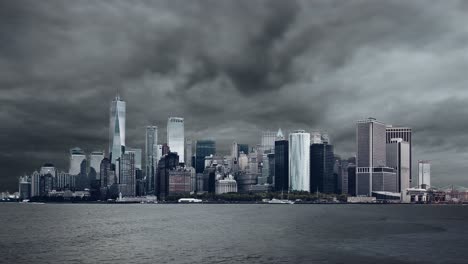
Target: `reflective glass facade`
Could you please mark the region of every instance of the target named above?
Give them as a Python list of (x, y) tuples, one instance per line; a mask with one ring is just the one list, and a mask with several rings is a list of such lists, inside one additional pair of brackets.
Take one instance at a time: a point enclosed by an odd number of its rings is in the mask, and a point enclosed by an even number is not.
[(185, 153), (184, 151), (185, 147), (184, 123), (184, 119), (179, 117), (171, 117), (168, 119), (167, 130), (167, 143), (169, 147), (170, 151), (178, 154), (180, 163), (184, 163)]
[(310, 134), (304, 131), (300, 130), (293, 133), (289, 134), (289, 186), (290, 190), (295, 191), (310, 191)]

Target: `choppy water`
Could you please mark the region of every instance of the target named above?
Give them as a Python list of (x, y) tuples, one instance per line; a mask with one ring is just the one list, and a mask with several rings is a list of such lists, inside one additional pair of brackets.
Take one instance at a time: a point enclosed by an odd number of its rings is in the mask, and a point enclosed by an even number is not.
[(35, 205), (31, 204), (0, 204), (0, 262), (5, 263), (468, 263), (468, 206), (381, 205), (158, 205), (54, 204)]

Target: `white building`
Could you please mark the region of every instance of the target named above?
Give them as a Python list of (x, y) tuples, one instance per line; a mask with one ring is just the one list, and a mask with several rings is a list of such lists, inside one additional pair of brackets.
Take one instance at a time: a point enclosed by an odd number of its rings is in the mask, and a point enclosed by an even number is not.
[[(80, 174), (81, 168), (81, 163), (84, 161), (82, 160), (86, 160), (86, 156), (84, 152), (84, 151), (77, 147), (70, 149), (70, 161), (69, 174), (73, 175), (77, 175)], [(42, 171), (41, 174), (43, 174)]]
[(121, 100), (118, 95), (111, 103), (110, 109), (109, 139), (109, 152), (111, 156), (111, 163), (115, 164), (116, 160), (122, 156), (122, 152), (125, 148), (125, 137), (126, 109), (126, 105), (125, 101)]
[(186, 153), (185, 160), (185, 165), (188, 167), (192, 167), (192, 148), (193, 148), (192, 144), (192, 140), (190, 139), (186, 139), (185, 144), (185, 149)]
[(394, 168), (397, 176), (397, 184), (398, 188), (397, 192), (403, 192), (410, 187), (410, 147), (409, 143), (404, 141), (400, 138), (395, 138), (390, 140), (390, 143), (387, 143), (387, 152), (386, 156), (387, 162), (387, 166)]
[(90, 172), (93, 168), (96, 173), (96, 180), (100, 180), (100, 165), (102, 161), (104, 158), (104, 151), (93, 151), (90, 155), (89, 159), (90, 161)]
[(297, 191), (310, 191), (310, 134), (305, 132), (304, 130), (298, 130), (294, 132), (289, 134), (289, 186), (290, 190)]
[(239, 155), (238, 161), (239, 169), (239, 170), (244, 171), (246, 170), (248, 166), (248, 162), (249, 160), (247, 154), (246, 154), (242, 152)]
[(184, 123), (184, 119), (179, 117), (169, 117), (167, 127), (167, 143), (169, 147), (171, 152), (176, 152), (179, 156), (179, 163), (185, 163), (185, 154), (184, 150), (185, 146)]
[(261, 148), (262, 152), (259, 154), (264, 154), (262, 153), (266, 152), (274, 151), (274, 145), (276, 140), (277, 134), (277, 132), (271, 131), (264, 131), (263, 133), (262, 131), (261, 144)]
[(238, 191), (237, 186), (237, 182), (233, 178), (231, 174), (230, 176), (224, 179), (220, 179), (216, 181), (215, 186), (215, 190), (216, 194), (231, 193), (235, 192), (234, 193)]
[(419, 188), (424, 189), (428, 189), (431, 185), (431, 181), (430, 183), (431, 178), (430, 173), (430, 161), (426, 160), (419, 160), (418, 163), (418, 184)]

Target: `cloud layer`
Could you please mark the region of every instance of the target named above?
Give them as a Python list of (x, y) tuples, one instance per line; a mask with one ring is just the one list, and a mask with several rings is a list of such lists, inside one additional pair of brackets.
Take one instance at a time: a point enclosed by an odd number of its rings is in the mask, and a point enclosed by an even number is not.
[(259, 143), (261, 130), (282, 128), (287, 131), (298, 129), (319, 129), (328, 131), (338, 153), (346, 156), (355, 153), (355, 121), (370, 116), (391, 124), (410, 126), (414, 132), (414, 159), (429, 159), (433, 161), (433, 185), (458, 184), (467, 185), (468, 127), (465, 121), (468, 114), (468, 80), (466, 72), (468, 68), (468, 5), (463, 1), (301, 1), (261, 0), (145, 1), (0, 1), (0, 121), (2, 125), (0, 136), (0, 189), (16, 190), (16, 178), (37, 168), (43, 163), (51, 161), (61, 168), (68, 169), (68, 148), (79, 146), (88, 151), (98, 149), (107, 150), (109, 102), (118, 91), (127, 102), (127, 142), (128, 146), (143, 147), (145, 126), (152, 124), (160, 126), (160, 142), (164, 142), (167, 117), (173, 115), (185, 116), (186, 134), (194, 139), (216, 138), (219, 151), (227, 150), (232, 140), (253, 144)]

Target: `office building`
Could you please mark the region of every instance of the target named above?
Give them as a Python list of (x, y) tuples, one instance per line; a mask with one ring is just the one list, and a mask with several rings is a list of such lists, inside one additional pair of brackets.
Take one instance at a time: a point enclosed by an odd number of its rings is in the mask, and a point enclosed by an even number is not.
[(276, 140), (277, 136), (277, 132), (271, 131), (264, 131), (263, 133), (262, 131), (261, 144), (261, 150), (260, 154), (269, 153), (273, 151), (274, 151), (274, 143)]
[(356, 165), (352, 163), (348, 163), (347, 171), (348, 177), (348, 195), (351, 196), (356, 196)]
[(334, 158), (333, 146), (328, 144), (326, 142), (322, 143), (317, 143), (310, 145), (310, 192), (335, 193), (336, 189), (336, 179), (334, 175), (335, 157)]
[(426, 160), (419, 160), (418, 163), (418, 184), (419, 188), (423, 189), (427, 189), (431, 187), (431, 181), (430, 183), (431, 177), (430, 172), (431, 170), (430, 165), (430, 161)]
[(409, 143), (405, 141), (401, 138), (392, 138), (388, 144), (387, 142), (387, 166), (394, 168), (397, 176), (397, 192), (405, 192), (410, 186), (410, 147)]
[(125, 151), (125, 137), (126, 129), (125, 131), (126, 117), (126, 104), (118, 95), (111, 103), (110, 110), (109, 133), (109, 151), (111, 159), (111, 163), (114, 164), (118, 158), (120, 158)]
[(185, 144), (185, 149), (186, 153), (185, 160), (185, 165), (188, 167), (192, 167), (192, 154), (193, 156), (192, 148), (193, 148), (192, 144), (192, 140), (190, 139), (186, 139)]
[(287, 140), (275, 140), (274, 171), (274, 177), (275, 177), (274, 181), (275, 191), (279, 192), (282, 191), (289, 191), (289, 144)]
[(167, 125), (167, 143), (170, 149), (170, 152), (177, 153), (179, 157), (179, 163), (185, 163), (185, 144), (184, 123), (184, 119), (180, 117), (169, 117)]
[(192, 190), (192, 178), (195, 174), (194, 168), (189, 168), (179, 166), (175, 168), (168, 171), (168, 196), (175, 195), (189, 195)]
[(195, 165), (196, 173), (203, 173), (203, 172), (205, 168), (205, 157), (216, 154), (216, 144), (214, 140), (197, 140), (196, 143), (196, 163)]
[(276, 137), (275, 141), (285, 140), (284, 134), (283, 133), (281, 129), (282, 128), (279, 128), (277, 134), (276, 133)]
[(386, 166), (386, 125), (383, 123), (378, 121), (374, 118), (369, 118), (365, 120), (357, 121), (357, 131), (356, 135), (357, 143), (357, 164), (356, 181), (357, 195), (372, 196), (373, 176), (374, 171), (380, 171), (382, 169), (376, 170), (374, 168), (381, 168)]
[(135, 166), (135, 170), (136, 169), (142, 170), (142, 149), (136, 148), (132, 148), (128, 147), (126, 150), (126, 152), (130, 152), (134, 153)]
[(19, 178), (19, 199), (24, 200), (22, 199), (27, 199), (31, 198), (31, 181), (30, 177), (25, 175)]
[(304, 130), (298, 130), (289, 134), (289, 186), (290, 190), (295, 191), (310, 191), (310, 134), (305, 132)]
[(121, 193), (123, 197), (130, 197), (135, 196), (136, 192), (136, 188), (135, 165), (135, 153), (126, 151), (119, 160), (119, 172), (118, 177), (119, 193)]
[(237, 187), (237, 183), (234, 179), (232, 175), (229, 175), (229, 176), (216, 180), (215, 189), (216, 194), (233, 193), (237, 193), (238, 189)]
[(158, 167), (156, 173), (156, 194), (160, 200), (165, 200), (166, 196), (168, 196), (169, 188), (169, 171), (174, 169), (179, 166), (179, 156), (175, 153), (170, 152), (169, 154), (163, 155), (158, 163)]
[(86, 156), (83, 150), (77, 147), (70, 149), (70, 161), (69, 174), (73, 175), (77, 175), (80, 174), (81, 170), (81, 164), (83, 160), (86, 160)]
[(89, 173), (94, 175), (94, 177), (95, 179), (100, 181), (100, 167), (101, 163), (104, 158), (104, 151), (94, 151), (90, 154), (89, 158), (90, 162)]
[(145, 147), (145, 175), (147, 183), (147, 191), (151, 193), (154, 192), (155, 182), (155, 169), (157, 166), (158, 159), (157, 158), (156, 152), (158, 148), (157, 142), (158, 138), (157, 136), (158, 130), (157, 126), (146, 126)]
[(247, 144), (238, 144), (238, 153), (240, 153), (238, 154), (243, 153), (247, 155), (249, 154), (249, 145)]
[(407, 142), (409, 145), (409, 175), (410, 185), (413, 180), (412, 171), (412, 129), (408, 127), (394, 127), (390, 125), (389, 124), (386, 128), (386, 144), (390, 144), (392, 139), (397, 138), (401, 138), (403, 142)]

